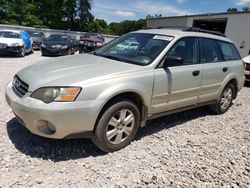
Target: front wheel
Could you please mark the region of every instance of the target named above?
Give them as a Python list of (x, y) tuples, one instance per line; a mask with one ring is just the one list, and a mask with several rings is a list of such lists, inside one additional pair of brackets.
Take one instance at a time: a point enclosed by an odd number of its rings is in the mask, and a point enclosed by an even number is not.
[(25, 50), (23, 46), (19, 49), (18, 56), (20, 57), (24, 57), (25, 55)]
[(121, 100), (109, 106), (106, 111), (102, 114), (94, 132), (92, 140), (96, 146), (105, 152), (113, 152), (121, 149), (125, 147), (130, 144), (130, 143), (134, 138), (137, 132), (139, 126), (140, 120), (140, 114), (138, 108), (132, 101), (126, 100)]
[(233, 99), (234, 99), (235, 94), (236, 90), (234, 86), (235, 85), (229, 84), (223, 89), (223, 90), (219, 99), (215, 105), (211, 106), (211, 109), (217, 114), (222, 114), (226, 112), (231, 107)]

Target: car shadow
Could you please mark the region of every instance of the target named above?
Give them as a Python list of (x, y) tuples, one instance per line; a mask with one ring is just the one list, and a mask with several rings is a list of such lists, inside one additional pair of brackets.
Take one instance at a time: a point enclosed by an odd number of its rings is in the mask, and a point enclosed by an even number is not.
[(159, 118), (148, 121), (146, 127), (142, 128), (138, 134), (137, 135), (136, 140), (139, 140), (144, 137), (161, 131), (165, 129), (169, 129), (185, 123), (192, 120), (202, 117), (210, 115), (211, 117), (213, 114), (213, 113), (208, 106), (203, 106), (205, 107), (202, 107), (186, 111), (177, 113)]
[[(82, 158), (86, 158), (92, 156), (94, 157), (104, 155), (106, 154), (100, 150), (88, 139), (57, 140), (45, 138), (35, 135), (31, 133), (24, 127), (20, 124), (16, 118), (12, 118), (7, 124), (7, 129), (8, 135), (10, 139), (16, 148), (21, 152), (33, 158), (41, 158), (45, 160), (51, 160), (55, 162), (71, 160)], [(135, 140), (139, 140), (144, 137), (148, 136), (166, 129), (180, 125), (188, 121), (204, 116), (210, 115), (211, 111), (206, 106), (201, 108), (195, 109), (175, 114), (152, 120), (148, 121), (147, 126), (141, 129), (136, 136)]]
[(19, 58), (17, 55), (13, 54), (0, 54), (0, 58)]
[(41, 158), (45, 160), (51, 160), (55, 162), (71, 160), (93, 156), (98, 156), (106, 154), (98, 149), (90, 140), (86, 139), (82, 139), (60, 140), (44, 138), (31, 133), (24, 127), (20, 124), (16, 118), (12, 118), (7, 124), (7, 132), (9, 137), (11, 141), (18, 150), (23, 153), (33, 158)]

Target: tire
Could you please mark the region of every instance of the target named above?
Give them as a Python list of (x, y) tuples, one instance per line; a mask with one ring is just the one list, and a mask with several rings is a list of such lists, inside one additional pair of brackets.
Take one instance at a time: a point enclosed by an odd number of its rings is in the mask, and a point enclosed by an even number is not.
[(33, 45), (31, 48), (30, 54), (33, 54), (34, 52)]
[(76, 49), (72, 48), (72, 52), (71, 55), (74, 55), (75, 54), (75, 50)]
[(67, 55), (71, 55), (72, 51), (71, 53), (71, 49), (68, 49)]
[(25, 55), (25, 50), (23, 46), (19, 49), (18, 56), (20, 57), (24, 57)]
[(121, 149), (129, 145), (134, 138), (137, 132), (139, 126), (140, 120), (140, 114), (137, 106), (130, 100), (125, 99), (121, 100), (115, 102), (108, 107), (102, 114), (98, 122), (93, 134), (92, 140), (95, 145), (103, 151), (108, 153), (109, 152), (113, 152)]
[(82, 49), (79, 49), (79, 54), (83, 53)]
[(235, 95), (236, 95), (236, 90), (234, 85), (229, 83), (230, 84), (226, 85), (221, 94), (219, 99), (215, 105), (210, 106), (210, 107), (213, 111), (214, 112), (217, 114), (222, 114), (228, 111), (229, 108), (231, 107), (232, 103), (233, 100)]

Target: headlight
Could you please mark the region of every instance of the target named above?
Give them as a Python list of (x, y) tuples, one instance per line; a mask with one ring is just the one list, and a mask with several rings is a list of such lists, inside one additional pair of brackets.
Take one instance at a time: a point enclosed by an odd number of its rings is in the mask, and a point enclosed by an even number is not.
[(14, 47), (19, 46), (19, 43), (13, 43), (9, 44), (9, 46)]
[(61, 49), (67, 49), (68, 47), (68, 45), (63, 45), (62, 44)]
[(75, 101), (81, 90), (81, 88), (79, 87), (49, 87), (45, 88), (41, 88), (32, 93), (31, 96), (33, 98), (38, 99), (44, 102), (44, 103), (59, 102), (70, 102)]
[(41, 47), (46, 48), (46, 45), (42, 43)]
[(99, 48), (100, 46), (101, 48), (102, 44), (101, 42), (97, 42), (96, 44)]

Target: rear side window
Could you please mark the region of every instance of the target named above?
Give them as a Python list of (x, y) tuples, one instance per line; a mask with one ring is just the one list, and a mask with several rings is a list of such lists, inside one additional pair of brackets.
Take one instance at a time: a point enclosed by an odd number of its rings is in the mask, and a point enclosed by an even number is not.
[(201, 56), (201, 62), (204, 63), (211, 63), (223, 61), (222, 54), (220, 52), (219, 46), (218, 46), (216, 41), (211, 39), (201, 38), (200, 38)]
[(241, 58), (237, 50), (233, 44), (225, 42), (219, 41), (218, 43), (221, 50), (223, 54), (224, 58), (225, 61), (240, 60)]

